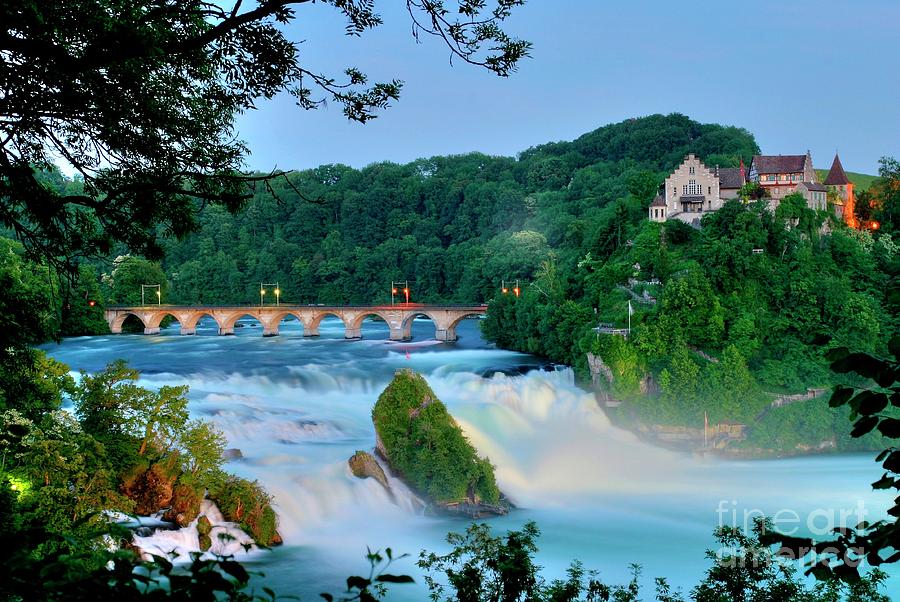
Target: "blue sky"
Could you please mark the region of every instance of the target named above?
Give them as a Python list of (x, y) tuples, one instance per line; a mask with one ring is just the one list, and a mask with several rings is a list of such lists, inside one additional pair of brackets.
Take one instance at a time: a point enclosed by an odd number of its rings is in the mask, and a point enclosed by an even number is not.
[(847, 170), (875, 173), (881, 155), (900, 157), (900, 78), (895, 70), (900, 47), (900, 3), (896, 0), (758, 0), (754, 2), (645, 0), (615, 2), (600, 0), (529, 0), (505, 29), (534, 43), (532, 55), (511, 78), (501, 78), (460, 62), (449, 65), (449, 54), (438, 40), (429, 38), (415, 44), (402, 0), (379, 0), (378, 7), (386, 24), (355, 39), (343, 35), (344, 23), (335, 9), (321, 5), (300, 8), (290, 36), (304, 40), (301, 50), (307, 68), (338, 74), (347, 66), (360, 67), (374, 82), (398, 78), (406, 82), (400, 101), (367, 125), (347, 122), (336, 104), (310, 113), (294, 106), (290, 97), (279, 97), (240, 117), (239, 133), (251, 148), (250, 168), (305, 168), (333, 162), (359, 166), (382, 160), (405, 162), (420, 157), (476, 151), (510, 156), (535, 144), (573, 138), (602, 125), (643, 114), (681, 112), (699, 121), (739, 125), (752, 131), (765, 154), (799, 154), (811, 149), (817, 167), (828, 168), (837, 149)]

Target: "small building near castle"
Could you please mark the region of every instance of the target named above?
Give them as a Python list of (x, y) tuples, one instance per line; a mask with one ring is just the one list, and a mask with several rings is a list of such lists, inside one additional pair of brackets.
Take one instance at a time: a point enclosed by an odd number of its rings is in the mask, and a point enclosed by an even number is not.
[(828, 201), (828, 187), (822, 184), (811, 182), (802, 182), (796, 186), (795, 192), (803, 195), (807, 202), (807, 206), (814, 210), (826, 210)]
[(782, 198), (793, 193), (801, 182), (816, 184), (818, 181), (810, 153), (808, 152), (804, 155), (775, 155), (771, 156), (763, 155), (754, 156), (750, 165), (749, 180), (757, 183), (765, 190), (770, 201), (770, 206), (774, 210)]

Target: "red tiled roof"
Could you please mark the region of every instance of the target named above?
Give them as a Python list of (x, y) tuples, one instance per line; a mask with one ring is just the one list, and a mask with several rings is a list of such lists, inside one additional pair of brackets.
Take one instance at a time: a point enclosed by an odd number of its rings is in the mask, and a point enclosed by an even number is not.
[(849, 184), (850, 182), (844, 170), (837, 154), (836, 154), (831, 168), (824, 182), (825, 185), (832, 185), (836, 186)]
[(653, 207), (666, 207), (666, 204), (665, 199), (661, 196), (663, 195), (657, 195), (655, 199), (653, 201), (650, 206)]
[(754, 156), (751, 165), (760, 174), (780, 174), (799, 173), (804, 171), (806, 155), (781, 155), (769, 156), (762, 155), (758, 156)]

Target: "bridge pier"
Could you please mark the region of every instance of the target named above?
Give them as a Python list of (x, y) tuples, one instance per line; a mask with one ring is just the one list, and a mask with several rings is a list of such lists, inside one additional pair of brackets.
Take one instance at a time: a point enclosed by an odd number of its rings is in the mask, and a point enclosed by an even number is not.
[(218, 330), (218, 335), (223, 336), (234, 335), (234, 325), (230, 326), (226, 326), (224, 327), (220, 326)]
[(435, 332), (435, 339), (439, 341), (448, 342), (453, 342), (457, 340), (455, 329), (445, 329), (437, 328)]
[(263, 326), (263, 337), (269, 337), (278, 336), (279, 332), (278, 327)]
[(360, 327), (353, 328), (348, 326), (349, 327), (345, 327), (345, 339), (362, 339), (361, 331)]
[(189, 327), (181, 326), (180, 329), (180, 334), (183, 335), (195, 335), (196, 333), (196, 327)]
[(160, 328), (158, 327), (145, 327), (144, 330), (144, 334), (147, 335), (152, 335), (159, 334), (160, 332)]
[(410, 334), (401, 327), (391, 327), (390, 330), (389, 340), (394, 341), (403, 341), (411, 339)]

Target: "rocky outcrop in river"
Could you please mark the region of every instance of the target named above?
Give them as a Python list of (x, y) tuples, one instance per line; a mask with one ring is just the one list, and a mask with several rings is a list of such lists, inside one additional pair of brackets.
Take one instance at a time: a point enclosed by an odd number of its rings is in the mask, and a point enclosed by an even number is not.
[[(480, 457), (444, 405), (436, 396), (422, 376), (409, 369), (397, 371), (392, 381), (379, 397), (371, 413), (376, 432), (376, 452), (387, 464), (392, 474), (400, 479), (425, 500), (431, 511), (477, 518), (487, 515), (506, 514), (509, 509), (509, 504), (496, 485), (494, 469), (488, 459)], [(351, 470), (358, 476), (371, 476), (387, 487), (388, 480), (373, 456), (359, 451), (350, 460)]]

